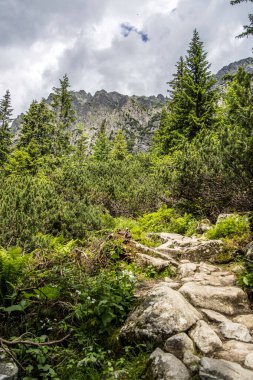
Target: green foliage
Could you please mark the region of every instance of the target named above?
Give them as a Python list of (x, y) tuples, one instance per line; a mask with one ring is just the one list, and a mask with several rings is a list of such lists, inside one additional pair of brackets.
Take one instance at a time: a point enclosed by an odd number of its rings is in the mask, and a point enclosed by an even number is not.
[(235, 214), (221, 219), (205, 234), (209, 239), (230, 238), (236, 240), (246, 240), (249, 235), (250, 237), (250, 226), (249, 221), (247, 216), (242, 216)]
[(140, 226), (144, 231), (153, 232), (170, 232), (189, 235), (193, 234), (197, 225), (197, 221), (189, 214), (184, 214), (184, 216), (180, 216), (174, 209), (163, 207), (156, 212), (149, 214), (144, 215), (140, 218), (138, 220)]
[(0, 102), (0, 165), (2, 165), (7, 159), (9, 153), (10, 153), (12, 141), (12, 134), (10, 130), (10, 126), (12, 111), (13, 111), (11, 107), (11, 99), (9, 90), (7, 90), (3, 98)]
[(116, 135), (113, 141), (112, 149), (111, 154), (113, 159), (120, 160), (126, 159), (128, 155), (127, 144), (124, 134), (122, 130), (120, 130)]
[(111, 144), (107, 136), (106, 137), (105, 120), (102, 124), (100, 129), (96, 140), (93, 149), (93, 156), (95, 160), (100, 161), (107, 161), (109, 157), (111, 150)]
[[(12, 292), (14, 287), (18, 284), (19, 278), (22, 274), (26, 268), (25, 268), (30, 258), (30, 256), (22, 252), (21, 248), (16, 247), (6, 250), (2, 248), (0, 250), (0, 293), (2, 300)], [(21, 305), (20, 311), (24, 305)], [(12, 310), (5, 310), (9, 312)]]

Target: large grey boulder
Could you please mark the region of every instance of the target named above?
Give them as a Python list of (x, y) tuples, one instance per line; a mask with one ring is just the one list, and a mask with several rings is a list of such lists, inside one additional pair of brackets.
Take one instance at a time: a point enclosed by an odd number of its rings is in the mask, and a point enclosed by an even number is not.
[(201, 380), (253, 380), (253, 372), (249, 370), (245, 369), (238, 364), (228, 361), (224, 360), (220, 360), (204, 357), (201, 361), (201, 365), (200, 369), (199, 374)]
[(253, 340), (251, 336), (247, 327), (241, 324), (232, 322), (228, 320), (222, 322), (219, 327), (221, 332), (225, 338), (239, 340), (237, 341), (248, 342), (252, 342)]
[(201, 318), (201, 314), (177, 291), (171, 289), (167, 283), (163, 282), (154, 287), (148, 294), (144, 300), (130, 315), (125, 324), (121, 329), (120, 336), (124, 341), (142, 341), (149, 340), (159, 342), (163, 342), (169, 337), (175, 334), (186, 331), (192, 326)]
[(17, 380), (18, 378), (18, 368), (16, 364), (12, 362), (1, 362), (0, 365), (0, 380)]
[(194, 327), (190, 330), (189, 335), (202, 353), (207, 354), (211, 353), (216, 350), (220, 349), (222, 347), (222, 343), (219, 337), (206, 322), (202, 320), (199, 320)]
[(232, 361), (243, 365), (248, 354), (252, 353), (253, 351), (253, 344), (251, 343), (247, 343), (234, 340), (231, 340), (224, 343), (223, 344), (222, 350), (216, 353), (216, 357), (226, 360)]
[(185, 352), (194, 352), (194, 346), (192, 341), (188, 336), (187, 334), (183, 333), (179, 333), (167, 339), (164, 345), (164, 347), (165, 351), (170, 353), (174, 355), (179, 359), (183, 359)]
[(169, 353), (164, 353), (161, 349), (157, 348), (151, 355), (149, 359), (148, 367), (147, 372), (145, 378), (147, 380), (190, 380), (190, 374), (188, 370), (184, 364), (177, 358), (173, 355)]
[(191, 282), (184, 284), (179, 290), (194, 306), (199, 307), (206, 309), (210, 309), (216, 311), (229, 315), (233, 315), (238, 313), (238, 309), (241, 312), (248, 312), (249, 310), (248, 299), (246, 293), (241, 289), (237, 287), (224, 287), (204, 286)]

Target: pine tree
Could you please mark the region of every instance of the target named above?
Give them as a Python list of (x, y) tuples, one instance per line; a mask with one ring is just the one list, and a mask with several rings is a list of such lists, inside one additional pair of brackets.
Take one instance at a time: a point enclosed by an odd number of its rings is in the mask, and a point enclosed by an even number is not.
[(180, 148), (184, 144), (186, 139), (190, 141), (194, 139), (200, 131), (211, 127), (215, 120), (217, 96), (217, 92), (213, 87), (215, 82), (209, 70), (210, 65), (206, 58), (207, 54), (203, 49), (203, 42), (201, 42), (197, 30), (194, 30), (192, 39), (189, 46), (185, 60), (181, 57), (176, 66), (177, 70), (172, 81), (169, 82), (170, 88), (170, 98), (168, 104), (168, 114), (164, 111), (162, 114), (160, 129), (157, 136), (160, 141), (161, 150), (163, 154), (167, 154), (172, 150)]
[(54, 148), (55, 154), (62, 154), (70, 148), (70, 138), (69, 129), (76, 119), (75, 116), (75, 112), (72, 107), (72, 97), (69, 90), (70, 86), (68, 76), (65, 74), (61, 80), (60, 78), (60, 88), (53, 88), (54, 93), (52, 95), (52, 105), (55, 115), (56, 121), (54, 141)]
[(46, 155), (53, 154), (53, 140), (52, 140), (54, 133), (54, 119), (52, 111), (49, 108), (44, 99), (43, 98), (41, 102), (33, 101), (29, 108), (29, 109), (22, 119), (20, 137), (17, 146), (19, 148), (24, 148), (27, 153), (35, 160), (41, 157)]
[(12, 134), (10, 130), (10, 122), (12, 121), (11, 117), (13, 109), (11, 107), (11, 98), (9, 90), (7, 90), (3, 98), (0, 102), (0, 165), (4, 163), (7, 159), (9, 153), (10, 153), (12, 141)]
[(106, 137), (105, 126), (105, 122), (104, 120), (99, 131), (95, 144), (93, 148), (93, 157), (98, 161), (107, 161), (109, 157), (111, 149), (111, 144), (107, 136)]
[(112, 157), (117, 160), (123, 160), (128, 157), (127, 143), (126, 139), (122, 130), (119, 130), (114, 139), (111, 153)]

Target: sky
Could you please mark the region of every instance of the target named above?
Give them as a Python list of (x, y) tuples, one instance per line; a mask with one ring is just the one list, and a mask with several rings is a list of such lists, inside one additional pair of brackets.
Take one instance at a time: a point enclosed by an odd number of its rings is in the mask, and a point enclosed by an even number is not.
[(9, 89), (11, 93), (13, 106), (15, 115), (26, 111), (32, 100), (47, 97), (53, 87), (57, 87), (62, 76), (66, 73), (69, 77), (72, 89), (77, 91), (82, 89), (93, 94), (98, 90), (117, 91), (124, 94), (149, 95), (167, 94), (167, 84), (175, 70), (175, 65), (181, 55), (185, 55), (192, 36), (193, 29), (197, 28), (211, 64), (211, 69), (214, 73), (229, 63), (252, 55), (253, 38), (238, 39), (234, 37), (242, 31), (242, 25), (248, 24), (247, 14), (252, 12), (252, 2), (231, 7), (228, 0), (0, 0), (0, 98)]

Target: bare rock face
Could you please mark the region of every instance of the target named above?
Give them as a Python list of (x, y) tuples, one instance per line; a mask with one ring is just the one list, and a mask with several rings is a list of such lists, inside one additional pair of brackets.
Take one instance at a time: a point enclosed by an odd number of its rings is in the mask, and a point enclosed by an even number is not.
[(229, 339), (233, 339), (244, 342), (252, 342), (253, 340), (251, 336), (247, 327), (241, 324), (232, 322), (228, 320), (227, 321), (223, 321), (220, 325), (220, 330), (224, 337)]
[(252, 353), (253, 351), (253, 344), (251, 343), (240, 342), (235, 340), (231, 340), (224, 343), (221, 351), (216, 354), (217, 357), (225, 360), (229, 360), (243, 365), (248, 354)]
[(175, 334), (186, 331), (192, 326), (201, 318), (201, 314), (178, 292), (170, 288), (166, 282), (164, 282), (159, 284), (150, 291), (145, 299), (128, 318), (120, 333), (120, 337), (125, 341), (144, 341), (149, 340), (159, 342), (165, 341), (169, 337)]
[(169, 353), (164, 353), (161, 349), (157, 348), (151, 355), (149, 361), (148, 368), (145, 379), (148, 380), (190, 380), (190, 374), (188, 370), (184, 364), (177, 358), (173, 355)]
[(205, 354), (209, 354), (216, 350), (221, 348), (222, 347), (222, 343), (219, 337), (206, 322), (200, 319), (192, 329), (189, 334), (192, 339), (201, 352)]
[(243, 368), (238, 364), (234, 363), (224, 360), (220, 360), (204, 357), (201, 361), (201, 365), (199, 373), (201, 380), (253, 380), (253, 372)]
[(16, 364), (11, 362), (1, 362), (0, 365), (0, 380), (17, 380), (18, 378), (18, 368)]
[(165, 351), (170, 353), (174, 355), (179, 359), (183, 359), (185, 352), (194, 352), (194, 346), (192, 341), (188, 336), (188, 335), (184, 333), (180, 333), (175, 335), (170, 338), (167, 339), (164, 346)]
[(249, 311), (248, 299), (246, 293), (242, 289), (235, 287), (226, 287), (204, 286), (191, 282), (184, 284), (179, 290), (194, 306), (206, 309), (210, 309), (216, 311), (229, 315), (233, 315), (238, 313), (238, 309), (243, 312)]

